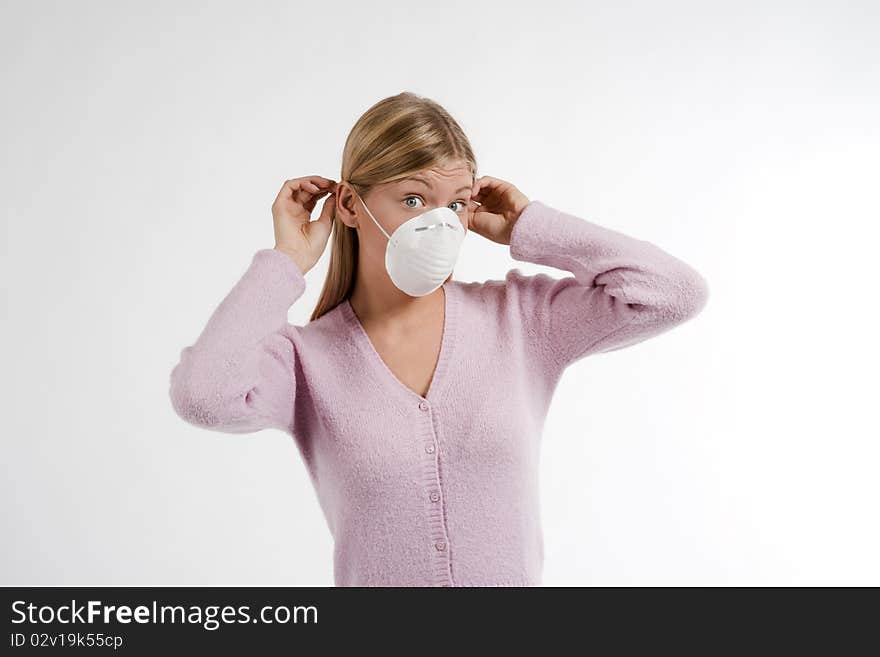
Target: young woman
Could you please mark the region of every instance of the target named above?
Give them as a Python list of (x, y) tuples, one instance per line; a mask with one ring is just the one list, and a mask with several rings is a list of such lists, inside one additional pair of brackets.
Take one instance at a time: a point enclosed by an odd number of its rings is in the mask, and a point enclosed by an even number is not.
[[(511, 183), (488, 176), (479, 176), (471, 146), (457, 122), (436, 102), (405, 92), (376, 103), (355, 124), (345, 144), (340, 182), (312, 175), (286, 181), (273, 204), (275, 247), (257, 251), (243, 276), (218, 306), (195, 343), (183, 349), (170, 378), (170, 395), (175, 411), (191, 425), (236, 434), (278, 427), (295, 440), (334, 540), (334, 577), (336, 586), (541, 586), (544, 553), (539, 510), (538, 462), (543, 424), (554, 389), (565, 368), (588, 355), (619, 349), (662, 333), (698, 314), (709, 298), (706, 280), (693, 268), (654, 245), (529, 199)], [(556, 267), (574, 276), (525, 275), (513, 268), (501, 279), (465, 284), (450, 277), (463, 239), (469, 232), (507, 246), (513, 259)], [(316, 308), (306, 325), (290, 325), (287, 310), (304, 294), (307, 273), (319, 259), (332, 233), (329, 268)], [(325, 199), (318, 219), (310, 217), (319, 199)]]

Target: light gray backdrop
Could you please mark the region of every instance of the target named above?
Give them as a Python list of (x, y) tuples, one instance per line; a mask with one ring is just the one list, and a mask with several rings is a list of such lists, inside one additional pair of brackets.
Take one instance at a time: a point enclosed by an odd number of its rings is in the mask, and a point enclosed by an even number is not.
[[(481, 173), (512, 181), (529, 197), (652, 242), (694, 265), (710, 281), (710, 303), (698, 318), (648, 342), (576, 363), (562, 378), (545, 429), (541, 478), (547, 585), (878, 585), (877, 305), (878, 39), (876, 2), (455, 2), (442, 3), (152, 2), (3, 2), (0, 14), (3, 252), (3, 584), (124, 585), (320, 585), (332, 583), (332, 541), (293, 441), (278, 430), (235, 436), (193, 428), (175, 416), (168, 398), (169, 371), (259, 249), (274, 245), (270, 206), (283, 180), (314, 173), (338, 180), (342, 144), (357, 116), (381, 98), (407, 89), (438, 100), (456, 116), (473, 141)], [(506, 248), (472, 236), (454, 275), (464, 281), (502, 278), (509, 268), (568, 274), (512, 261)], [(327, 263), (326, 252), (289, 319), (301, 325), (314, 306)]]

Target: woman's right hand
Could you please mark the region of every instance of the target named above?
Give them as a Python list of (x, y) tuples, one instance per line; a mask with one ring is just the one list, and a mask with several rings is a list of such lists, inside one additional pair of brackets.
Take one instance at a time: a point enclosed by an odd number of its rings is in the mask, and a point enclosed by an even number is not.
[[(315, 175), (286, 180), (271, 207), (274, 222), (275, 248), (289, 256), (304, 274), (311, 269), (320, 257), (327, 243), (332, 226), (336, 182), (320, 176)], [(311, 222), (311, 214), (318, 200), (327, 193), (331, 194), (325, 200), (319, 218)]]

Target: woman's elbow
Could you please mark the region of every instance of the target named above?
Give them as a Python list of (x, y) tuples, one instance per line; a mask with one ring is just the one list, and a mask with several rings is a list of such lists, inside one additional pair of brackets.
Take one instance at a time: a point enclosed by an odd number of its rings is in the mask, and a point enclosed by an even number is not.
[(172, 371), (170, 376), (169, 395), (173, 410), (182, 419), (191, 424), (202, 427), (210, 427), (219, 425), (222, 421), (221, 412), (221, 406), (204, 385), (199, 384), (197, 378), (192, 377), (190, 372), (184, 364), (178, 364)]
[(708, 282), (705, 277), (693, 268), (688, 266), (684, 268), (677, 280), (675, 291), (671, 296), (671, 310), (677, 323), (689, 320), (700, 314), (707, 304), (710, 295)]

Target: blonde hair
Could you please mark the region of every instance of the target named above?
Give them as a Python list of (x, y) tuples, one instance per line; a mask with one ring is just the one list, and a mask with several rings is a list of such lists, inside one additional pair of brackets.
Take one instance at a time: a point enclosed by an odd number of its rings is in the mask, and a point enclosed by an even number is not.
[[(343, 152), (340, 180), (346, 180), (363, 197), (374, 186), (408, 177), (424, 169), (456, 162), (466, 162), (475, 178), (477, 169), (476, 162), (469, 140), (460, 126), (443, 107), (433, 100), (405, 91), (376, 102), (358, 119), (347, 137)], [(334, 212), (329, 268), (318, 300), (309, 320), (316, 320), (350, 296), (356, 274), (359, 242), (356, 229), (345, 224)]]

